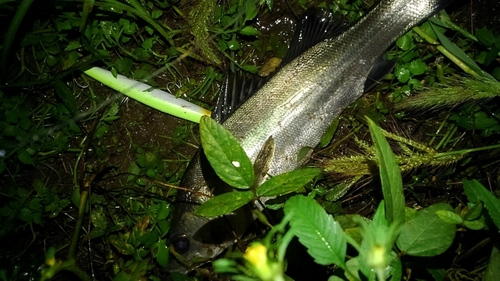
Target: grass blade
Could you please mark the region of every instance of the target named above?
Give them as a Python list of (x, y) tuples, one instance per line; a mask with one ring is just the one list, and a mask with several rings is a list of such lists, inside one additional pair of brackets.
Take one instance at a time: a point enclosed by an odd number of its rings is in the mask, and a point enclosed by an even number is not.
[(382, 131), (371, 119), (367, 118), (370, 131), (376, 150), (377, 155), (379, 162), (379, 170), (384, 198), (386, 203), (386, 214), (389, 224), (396, 222), (402, 223), (404, 220), (404, 214), (405, 200), (403, 192), (403, 187), (400, 170), (395, 157)]

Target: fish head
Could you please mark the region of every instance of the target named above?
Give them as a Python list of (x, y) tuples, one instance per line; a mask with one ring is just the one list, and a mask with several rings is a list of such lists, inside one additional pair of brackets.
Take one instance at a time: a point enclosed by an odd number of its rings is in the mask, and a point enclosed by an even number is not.
[(170, 240), (171, 247), (177, 252), (177, 260), (172, 260), (168, 267), (168, 271), (186, 272), (203, 264), (222, 253), (232, 242), (231, 237), (227, 234), (232, 233), (224, 225), (220, 218), (210, 219), (195, 215), (194, 212), (197, 207), (197, 205), (183, 203), (178, 205), (174, 214), (179, 213), (174, 217), (178, 218), (172, 226)]
[(170, 272), (188, 272), (220, 255), (225, 249), (234, 244), (237, 239), (242, 237), (248, 227), (253, 221), (253, 215), (249, 206), (245, 206), (226, 215), (214, 218), (207, 218), (194, 214), (197, 208), (211, 197), (233, 189), (217, 177), (202, 153), (198, 152), (189, 165), (180, 184), (183, 188), (193, 191), (179, 190), (176, 199), (169, 239), (171, 247), (177, 253), (171, 259), (166, 270)]

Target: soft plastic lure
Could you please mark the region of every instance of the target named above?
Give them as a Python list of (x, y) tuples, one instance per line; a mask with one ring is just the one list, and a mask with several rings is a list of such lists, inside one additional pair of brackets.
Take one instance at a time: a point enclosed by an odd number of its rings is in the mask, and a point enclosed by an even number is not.
[(115, 78), (110, 71), (98, 67), (94, 67), (84, 71), (84, 73), (107, 86), (121, 93), (142, 103), (158, 110), (186, 120), (198, 123), (203, 115), (211, 116), (211, 111), (187, 101), (176, 97), (164, 91), (157, 89), (153, 89), (150, 85), (119, 75)]

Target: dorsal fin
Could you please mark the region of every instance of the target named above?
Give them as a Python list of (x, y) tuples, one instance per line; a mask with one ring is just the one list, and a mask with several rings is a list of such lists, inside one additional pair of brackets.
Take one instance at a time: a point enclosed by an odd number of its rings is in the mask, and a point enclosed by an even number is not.
[(311, 8), (302, 14), (301, 18), (297, 25), (294, 36), (290, 44), (290, 47), (285, 57), (282, 61), (282, 65), (289, 63), (291, 61), (313, 46), (326, 39), (334, 38), (344, 32), (348, 27), (347, 22), (343, 16), (339, 14), (335, 14), (324, 9)]
[[(337, 36), (347, 29), (347, 23), (342, 15), (332, 13), (322, 9), (316, 9), (312, 8), (307, 10), (302, 16), (297, 25), (294, 37), (290, 44), (290, 47), (284, 59), (282, 60), (281, 65), (285, 65), (311, 47), (324, 40)], [(226, 77), (221, 88), (212, 116), (216, 120), (221, 123), (227, 119), (236, 109), (259, 89), (266, 82), (271, 78), (273, 74), (266, 77), (253, 76), (239, 72), (235, 73), (229, 73)]]
[(212, 112), (212, 116), (217, 122), (221, 123), (227, 119), (232, 113), (261, 87), (269, 78), (267, 77), (261, 77), (254, 75), (246, 74), (241, 72), (235, 73), (230, 72), (225, 77), (214, 109)]

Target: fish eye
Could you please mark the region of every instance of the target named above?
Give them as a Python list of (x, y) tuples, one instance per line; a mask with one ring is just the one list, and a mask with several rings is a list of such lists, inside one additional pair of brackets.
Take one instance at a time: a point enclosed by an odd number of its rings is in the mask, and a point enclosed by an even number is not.
[(182, 254), (188, 251), (190, 247), (190, 243), (188, 238), (185, 236), (181, 236), (173, 239), (172, 245), (177, 253)]

